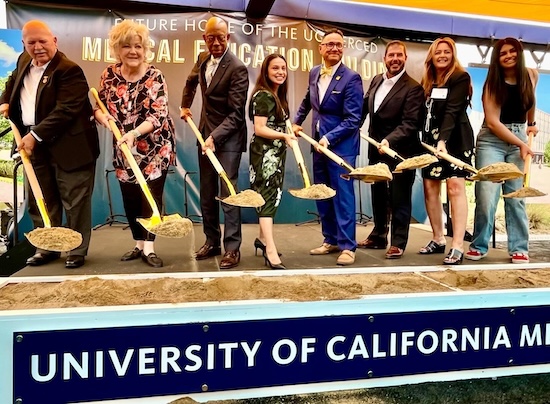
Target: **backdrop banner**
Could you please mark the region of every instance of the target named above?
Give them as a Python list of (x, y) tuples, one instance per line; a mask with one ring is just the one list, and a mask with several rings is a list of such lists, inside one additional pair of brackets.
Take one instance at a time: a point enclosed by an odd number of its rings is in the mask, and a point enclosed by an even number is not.
[[(111, 27), (125, 19), (133, 19), (148, 26), (154, 44), (150, 62), (164, 73), (168, 84), (170, 113), (176, 123), (177, 139), (177, 164), (169, 175), (165, 189), (166, 212), (187, 215), (200, 215), (199, 196), (199, 179), (195, 136), (186, 123), (179, 118), (179, 107), (185, 82), (200, 52), (207, 49), (202, 37), (207, 19), (215, 14), (207, 12), (134, 14), (130, 11), (79, 9), (64, 7), (26, 5), (7, 3), (8, 27), (20, 29), (27, 20), (40, 19), (48, 23), (58, 39), (59, 49), (83, 68), (91, 87), (97, 87), (102, 72), (108, 64), (116, 62), (109, 51), (108, 34)], [(265, 56), (274, 52), (283, 54), (287, 60), (289, 71), (289, 99), (290, 115), (294, 115), (306, 92), (308, 73), (313, 66), (321, 62), (318, 46), (322, 37), (322, 30), (306, 21), (270, 16), (261, 22), (248, 22), (243, 13), (217, 14), (229, 23), (230, 48), (249, 69), (251, 91)], [(101, 155), (98, 161), (93, 202), (93, 224), (101, 224), (109, 214), (109, 190), (111, 195), (112, 213), (124, 214), (117, 181), (111, 171), (112, 145), (110, 132), (100, 128)], [(362, 75), (365, 92), (372, 77), (384, 71), (383, 57), (386, 40), (379, 37), (346, 36), (345, 41), (344, 63)], [(285, 191), (276, 221), (280, 223), (291, 223), (309, 219), (307, 210), (316, 211), (314, 202), (294, 198)], [(411, 43), (409, 49), (408, 72), (419, 80), (427, 48), (425, 44)], [(293, 157), (288, 156), (285, 177), (285, 189), (303, 187), (303, 181)], [(371, 215), (370, 185), (360, 184), (362, 206), (357, 205), (357, 211)], [(249, 188), (248, 151), (242, 158), (238, 185), (239, 189)], [(201, 99), (199, 91), (191, 108), (197, 122), (201, 109)], [(255, 210), (243, 208), (243, 222), (257, 221)], [(306, 142), (300, 141), (308, 166), (311, 171), (311, 148)], [(366, 165), (367, 144), (363, 141), (358, 165)], [(423, 222), (424, 212), (423, 203), (417, 203), (416, 219)], [(252, 123), (247, 119), (250, 139), (253, 133)], [(309, 117), (303, 128), (309, 133), (310, 123)]]

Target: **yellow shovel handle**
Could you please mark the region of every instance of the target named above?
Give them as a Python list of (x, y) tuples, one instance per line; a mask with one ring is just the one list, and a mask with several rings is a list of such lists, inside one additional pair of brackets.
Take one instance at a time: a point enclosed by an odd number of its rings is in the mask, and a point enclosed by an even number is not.
[(300, 147), (297, 141), (292, 139), (291, 144), (290, 144), (294, 154), (297, 164), (299, 168), (304, 181), (304, 187), (307, 188), (311, 186), (311, 184), (307, 170)]
[(324, 154), (333, 161), (344, 168), (350, 172), (355, 169), (342, 158), (327, 148), (321, 145), (314, 139), (306, 134), (301, 130), (299, 133), (301, 137), (311, 144), (316, 147)]
[(379, 148), (386, 154), (393, 158), (400, 159), (398, 160), (404, 161), (405, 159), (392, 149), (386, 146), (382, 146), (380, 143), (368, 136), (360, 135), (361, 137), (362, 138), (366, 140), (371, 144), (378, 148)]
[[(230, 195), (236, 195), (235, 189), (233, 185), (229, 179), (223, 167), (211, 149), (206, 149), (206, 156), (208, 157), (219, 176), (223, 179), (226, 184), (229, 191)], [(197, 138), (201, 146), (206, 145), (202, 136), (191, 117), (187, 117), (186, 121), (189, 125)]]
[(461, 160), (454, 157), (444, 152), (438, 152), (436, 148), (421, 141), (422, 146), (433, 153), (437, 156), (467, 171), (477, 174), (479, 172), (475, 168), (467, 164)]
[[(528, 188), (530, 181), (530, 170), (532, 159), (532, 155), (528, 154), (526, 157), (524, 165), (524, 182), (523, 186)], [(533, 139), (534, 135), (533, 132), (529, 132), (528, 135), (528, 145), (530, 149), (532, 147)]]
[[(22, 149), (18, 152), (21, 156), (25, 172), (36, 201), (42, 219), (46, 228), (51, 228), (51, 222), (47, 212), (43, 194), (31, 162), (25, 150)], [(9, 122), (13, 132), (16, 143), (19, 147), (22, 141), (20, 132), (10, 119)]]
[[(126, 143), (122, 143), (120, 147), (126, 158), (143, 192), (152, 209), (151, 225), (158, 225), (162, 222), (159, 210), (145, 179), (131, 151)], [(94, 87), (90, 89), (98, 105), (104, 114), (109, 114), (105, 106), (100, 99), (97, 91)], [(117, 140), (121, 140), (122, 136), (116, 124), (113, 120), (109, 120), (109, 124), (112, 132)]]

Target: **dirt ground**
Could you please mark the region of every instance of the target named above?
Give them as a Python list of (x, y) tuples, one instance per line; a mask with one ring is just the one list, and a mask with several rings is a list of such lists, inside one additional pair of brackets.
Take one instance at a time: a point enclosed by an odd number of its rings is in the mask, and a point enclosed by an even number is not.
[(107, 280), (94, 277), (84, 280), (55, 283), (28, 283), (10, 284), (0, 289), (0, 310), (102, 306), (212, 301), (263, 299), (278, 299), (289, 301), (348, 300), (357, 298), (364, 295), (400, 293), (437, 292), (452, 291), (452, 287), (464, 290), (485, 290), (546, 287), (550, 286), (550, 270), (511, 270), (459, 271), (448, 270), (440, 272), (427, 272), (421, 275), (413, 273), (385, 274), (319, 275), (303, 275), (266, 278), (250, 276), (217, 278), (204, 280), (165, 278), (145, 280)]

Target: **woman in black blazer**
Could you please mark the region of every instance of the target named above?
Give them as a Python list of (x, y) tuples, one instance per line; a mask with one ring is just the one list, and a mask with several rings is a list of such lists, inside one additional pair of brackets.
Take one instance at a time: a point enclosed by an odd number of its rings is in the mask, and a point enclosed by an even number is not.
[[(446, 152), (470, 165), (472, 160), (474, 144), (473, 131), (466, 112), (472, 96), (471, 78), (457, 60), (455, 43), (451, 38), (446, 37), (435, 40), (430, 47), (427, 55), (422, 83), (426, 98), (426, 113), (423, 131), (423, 141), (437, 148), (438, 152)], [(453, 234), (451, 249), (443, 261), (444, 264), (461, 264), (463, 257), (463, 241), (466, 229), (468, 207), (465, 189), (465, 177), (469, 174), (442, 159), (422, 170), (426, 207), (433, 232), (433, 238), (426, 246), (420, 249), (419, 253), (423, 254), (444, 253), (446, 244), (442, 217), (443, 215), (440, 195), (442, 179), (447, 181), (448, 199), (450, 203)]]

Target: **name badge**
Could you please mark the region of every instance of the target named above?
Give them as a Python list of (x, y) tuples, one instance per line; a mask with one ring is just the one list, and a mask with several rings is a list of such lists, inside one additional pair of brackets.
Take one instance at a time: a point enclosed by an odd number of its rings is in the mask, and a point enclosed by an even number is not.
[(432, 91), (430, 98), (432, 99), (441, 100), (446, 99), (448, 94), (448, 88), (433, 88)]

